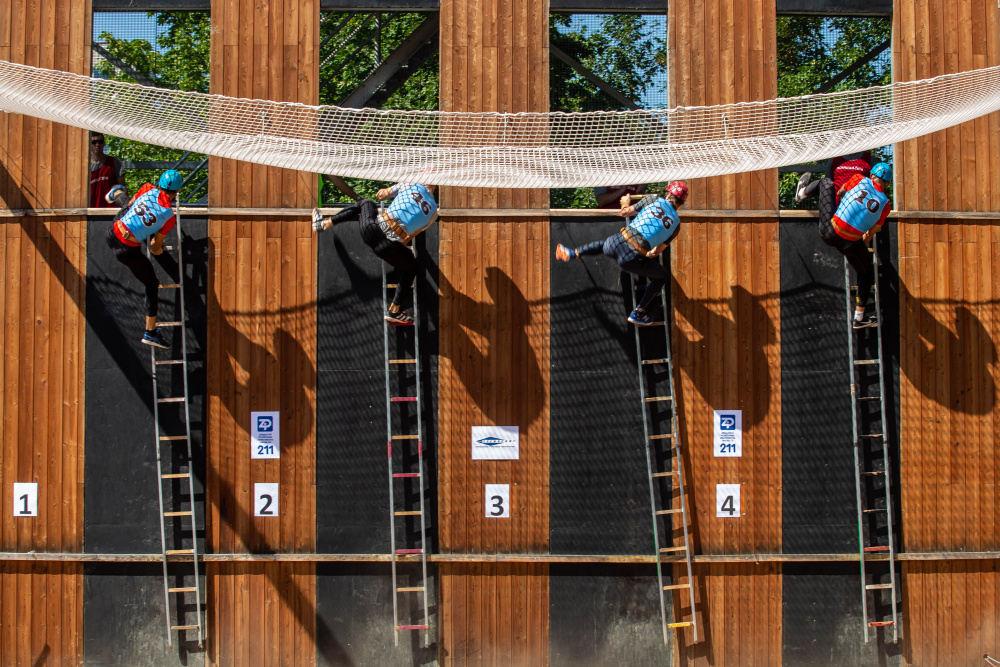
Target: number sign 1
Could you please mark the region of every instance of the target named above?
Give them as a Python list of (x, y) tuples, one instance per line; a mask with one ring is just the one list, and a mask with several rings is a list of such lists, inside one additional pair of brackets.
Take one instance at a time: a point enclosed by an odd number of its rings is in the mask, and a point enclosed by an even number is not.
[(20, 516), (29, 517), (37, 516), (37, 504), (38, 496), (37, 483), (13, 483), (13, 515), (16, 517)]
[(255, 483), (254, 488), (254, 516), (265, 517), (279, 516), (279, 483)]
[(485, 484), (485, 491), (486, 509), (485, 516), (489, 518), (509, 518), (509, 484)]
[(737, 518), (741, 516), (740, 501), (740, 484), (717, 484), (716, 516), (726, 518)]

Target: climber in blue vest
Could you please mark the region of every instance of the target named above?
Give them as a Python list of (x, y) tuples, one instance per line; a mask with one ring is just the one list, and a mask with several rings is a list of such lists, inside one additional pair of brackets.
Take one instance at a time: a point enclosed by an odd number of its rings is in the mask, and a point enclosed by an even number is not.
[(412, 291), (412, 286), (417, 270), (417, 263), (412, 252), (405, 244), (430, 226), (436, 219), (438, 206), (433, 196), (435, 186), (416, 183), (398, 183), (389, 188), (380, 189), (375, 196), (381, 201), (394, 199), (380, 215), (373, 200), (363, 199), (328, 217), (322, 216), (317, 209), (313, 209), (313, 226), (317, 233), (325, 230), (342, 221), (358, 218), (362, 238), (376, 255), (399, 271), (394, 297), (384, 316), (385, 321), (398, 325), (413, 325), (413, 319), (406, 311)]
[(628, 195), (622, 196), (620, 215), (627, 218), (633, 216), (632, 220), (617, 233), (603, 240), (596, 241), (575, 249), (559, 244), (556, 249), (556, 258), (562, 261), (568, 261), (583, 255), (603, 254), (615, 258), (621, 268), (631, 273), (649, 278), (645, 293), (637, 306), (628, 317), (628, 321), (639, 326), (648, 326), (655, 323), (645, 310), (651, 300), (660, 292), (669, 276), (667, 269), (660, 262), (658, 257), (678, 234), (681, 224), (676, 210), (685, 203), (688, 193), (687, 185), (682, 181), (673, 181), (666, 187), (666, 198), (650, 194), (631, 206)]
[(148, 239), (150, 252), (156, 256), (163, 252), (163, 240), (177, 222), (172, 206), (175, 197), (183, 182), (181, 175), (175, 170), (168, 170), (162, 174), (156, 188), (150, 183), (144, 184), (130, 200), (123, 186), (115, 184), (105, 197), (106, 201), (121, 206), (105, 236), (106, 241), (118, 261), (126, 265), (145, 287), (145, 303), (146, 309), (145, 330), (141, 343), (165, 349), (170, 348), (157, 324), (159, 282), (152, 264), (141, 248), (143, 242)]

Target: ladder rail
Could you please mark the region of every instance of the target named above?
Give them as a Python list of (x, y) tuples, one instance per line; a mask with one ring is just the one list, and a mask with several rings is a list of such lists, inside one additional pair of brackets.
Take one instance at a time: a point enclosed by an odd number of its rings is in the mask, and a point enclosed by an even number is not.
[[(418, 479), (421, 537), (420, 536), (422, 579), (425, 589), (420, 592), (423, 600), (424, 622), (424, 647), (430, 647), (429, 630), (429, 607), (426, 589), (427, 585), (427, 552), (425, 503), (424, 486), (426, 477), (423, 453), (422, 398), (420, 344), (419, 325), (420, 321), (419, 311), (418, 285), (415, 280), (412, 291), (414, 319), (415, 395), (416, 399), (418, 448)], [(410, 244), (416, 257), (416, 241)]]
[[(166, 529), (165, 525), (162, 468), (162, 457), (160, 441), (160, 428), (157, 378), (155, 347), (150, 347), (150, 355), (152, 374), (154, 437), (154, 443), (156, 455), (156, 467), (161, 547), (161, 556), (163, 576), (163, 584), (165, 608), (165, 621), (168, 647), (172, 648), (171, 610), (169, 588), (169, 580), (167, 556)], [(147, 257), (151, 254), (147, 245)]]
[[(393, 596), (393, 612), (394, 646), (399, 647), (398, 595), (396, 591), (397, 569), (394, 485), (392, 458), (392, 430), (391, 407), (389, 345), (389, 322), (383, 318), (384, 366), (386, 414), (387, 459), (389, 494), (390, 541), (391, 569)], [(384, 313), (387, 309), (387, 274), (384, 262), (380, 261), (382, 278), (382, 309)]]
[[(665, 646), (669, 644), (665, 594), (663, 588), (663, 581), (658, 522), (657, 518), (651, 447), (649, 419), (647, 414), (646, 401), (645, 375), (642, 360), (642, 349), (640, 335), (640, 327), (633, 326), (636, 348), (637, 371), (639, 378), (640, 397), (642, 410), (644, 442), (646, 458), (648, 483), (651, 503), (650, 505), (653, 531), (654, 551), (656, 558), (657, 588), (660, 599), (662, 632)], [(636, 293), (636, 280), (635, 275), (630, 273), (632, 305), (634, 310), (637, 306)]]
[(877, 332), (877, 346), (879, 359), (880, 413), (882, 427), (881, 431), (882, 451), (883, 455), (884, 485), (887, 520), (887, 528), (889, 552), (889, 573), (892, 586), (890, 593), (893, 625), (893, 639), (894, 643), (898, 642), (897, 596), (895, 570), (895, 544), (893, 528), (893, 508), (891, 494), (891, 474), (888, 441), (886, 435), (889, 431), (886, 411), (884, 370), (885, 370), (882, 340), (880, 294), (878, 275), (879, 261), (877, 249), (877, 244), (873, 242), (872, 247), (872, 259), (875, 278), (874, 283), (874, 293), (876, 316), (879, 326)]
[(681, 516), (684, 538), (686, 567), (688, 578), (689, 603), (691, 612), (693, 634), (695, 643), (700, 641), (699, 629), (695, 604), (695, 593), (692, 560), (688, 522), (682, 457), (677, 419), (676, 396), (672, 358), (672, 329), (668, 315), (668, 306), (665, 286), (661, 292), (661, 299), (664, 316), (664, 329), (666, 340), (666, 347), (672, 414), (671, 418), (676, 469), (681, 505)]
[(857, 392), (853, 321), (855, 309), (851, 299), (851, 286), (849, 266), (845, 255), (844, 266), (846, 320), (848, 339), (852, 427), (853, 454), (855, 464), (854, 469), (856, 485), (856, 498), (858, 529), (858, 541), (860, 572), (860, 583), (862, 600), (863, 625), (865, 644), (869, 643), (869, 636), (867, 610), (867, 599), (865, 562), (862, 490), (861, 461), (859, 446), (857, 411)]

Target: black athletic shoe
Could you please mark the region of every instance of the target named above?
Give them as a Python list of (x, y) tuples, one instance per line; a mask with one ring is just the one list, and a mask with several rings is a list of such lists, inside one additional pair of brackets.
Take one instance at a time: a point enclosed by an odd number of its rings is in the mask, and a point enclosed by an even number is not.
[(853, 319), (853, 327), (855, 330), (860, 329), (879, 326), (876, 316), (874, 314), (870, 314), (866, 316), (860, 321)]
[(415, 320), (403, 310), (401, 310), (394, 312), (387, 309), (383, 318), (392, 325), (413, 325)]
[(144, 344), (169, 350), (170, 346), (166, 341), (161, 330), (158, 326), (154, 331), (145, 331), (141, 342)]
[(804, 172), (800, 178), (796, 187), (795, 196), (795, 201), (800, 202), (805, 198), (804, 189), (810, 182), (812, 176), (811, 172)]

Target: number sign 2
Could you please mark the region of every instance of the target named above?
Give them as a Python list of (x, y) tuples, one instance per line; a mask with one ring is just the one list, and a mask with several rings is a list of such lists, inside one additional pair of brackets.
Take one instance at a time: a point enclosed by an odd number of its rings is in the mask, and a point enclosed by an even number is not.
[(13, 515), (16, 517), (32, 517), (37, 516), (37, 504), (38, 496), (37, 483), (13, 483)]
[(509, 518), (510, 514), (509, 509), (510, 500), (509, 495), (509, 484), (485, 484), (485, 495), (486, 507), (485, 516), (489, 518)]
[(254, 488), (254, 516), (263, 517), (275, 517), (279, 515), (279, 483), (255, 483)]
[(741, 516), (740, 495), (740, 484), (717, 484), (716, 516), (726, 518), (738, 518)]

